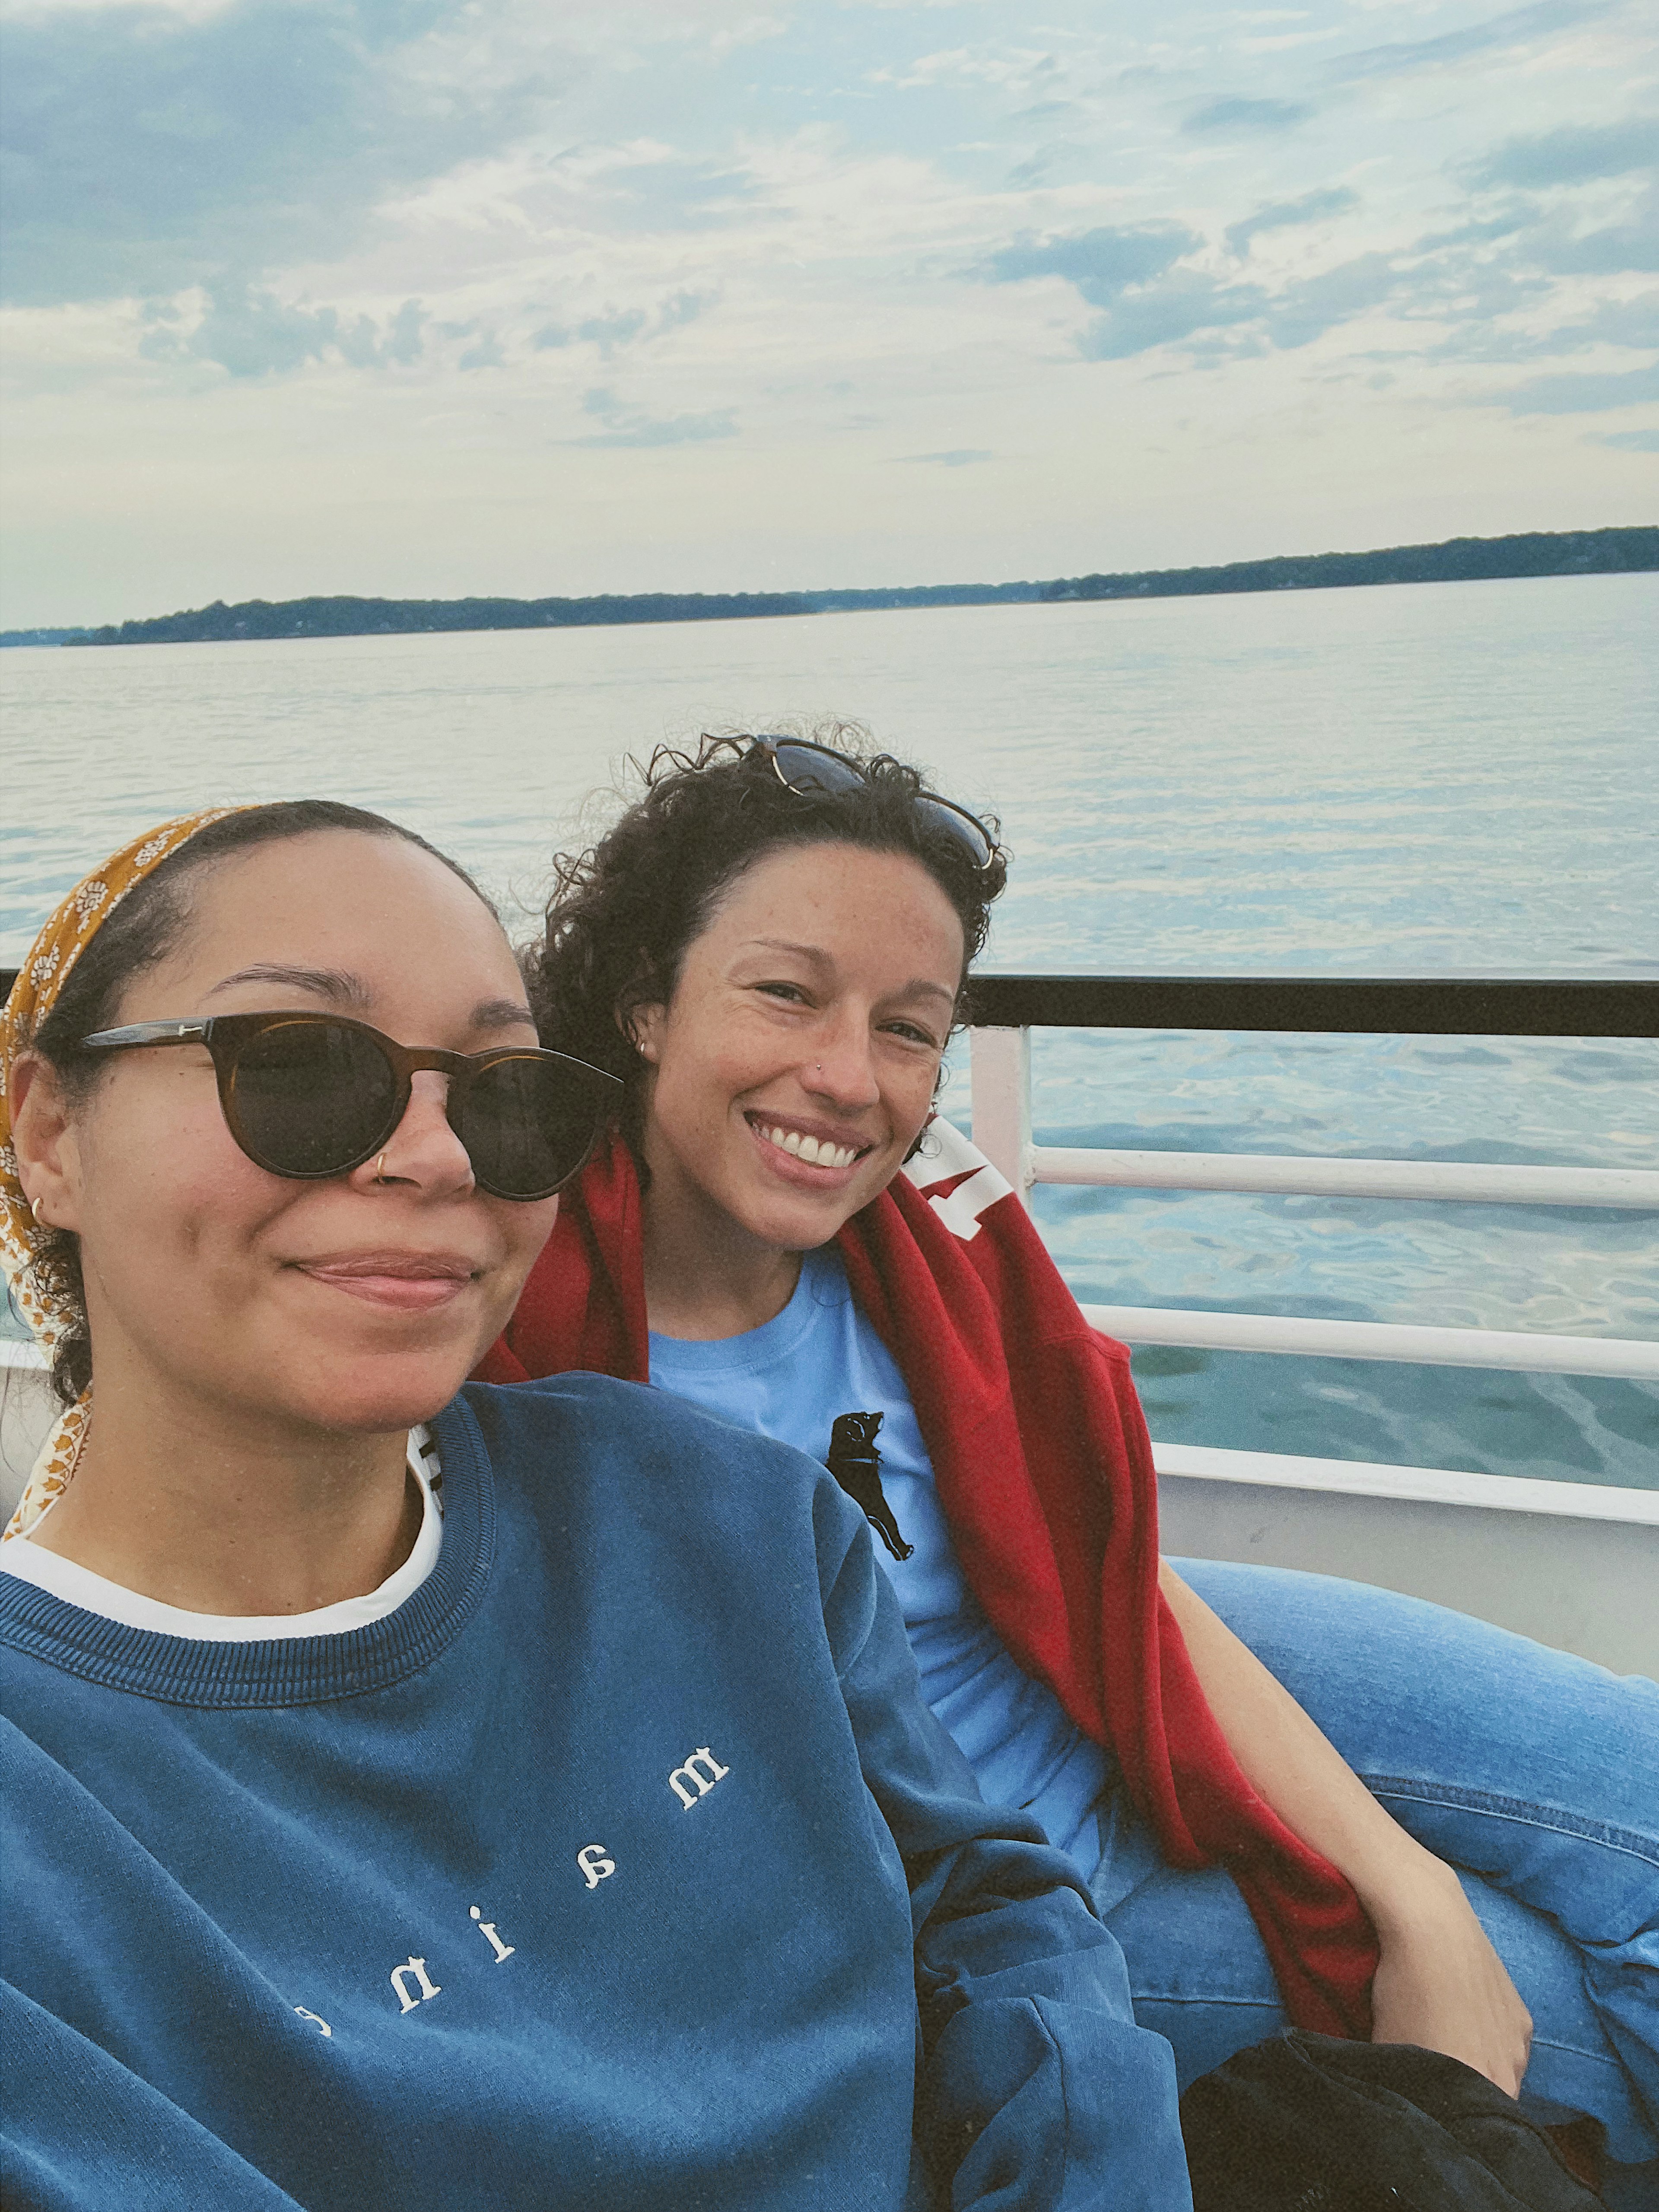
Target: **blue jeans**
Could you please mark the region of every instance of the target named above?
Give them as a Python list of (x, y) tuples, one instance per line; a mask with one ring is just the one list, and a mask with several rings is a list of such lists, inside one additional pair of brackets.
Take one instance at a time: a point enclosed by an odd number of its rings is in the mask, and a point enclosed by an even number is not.
[[(1457, 1869), (1470, 1900), (1534, 2018), (1534, 2043), (1522, 2097), (1545, 2120), (1589, 2112), (1605, 2124), (1611, 2158), (1635, 2165), (1659, 2156), (1659, 1685), (1607, 1670), (1474, 1620), (1399, 1594), (1300, 1571), (1176, 1559), (1170, 1565), (1284, 1684), (1401, 1826)], [(1182, 2085), (1287, 2024), (1263, 1945), (1237, 1889), (1219, 1867), (1187, 1873), (1164, 1865), (1152, 1834), (1119, 1785), (1101, 1799), (1102, 1862), (1093, 1881), (1097, 1904), (1127, 1958), (1137, 2018), (1170, 2039)]]

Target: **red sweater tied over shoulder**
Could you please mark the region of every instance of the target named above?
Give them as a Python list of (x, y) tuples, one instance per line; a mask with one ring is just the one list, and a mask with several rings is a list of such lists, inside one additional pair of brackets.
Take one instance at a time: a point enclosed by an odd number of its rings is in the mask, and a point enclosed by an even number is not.
[[(1158, 1588), (1157, 1476), (1126, 1349), (1090, 1327), (1010, 1184), (956, 1129), (934, 1121), (921, 1158), (843, 1227), (837, 1241), (854, 1294), (897, 1364), (910, 1393), (961, 1566), (991, 1623), (1021, 1667), (1049, 1686), (1077, 1727), (1115, 1753), (1129, 1789), (1173, 1865), (1225, 1864), (1263, 1936), (1289, 2014), (1297, 2026), (1352, 2038), (1367, 2036), (1376, 1941), (1346, 1878), (1285, 1827), (1244, 1778), (1207, 1703), (1178, 1626)], [(618, 1136), (565, 1194), (553, 1235), (528, 1279), (512, 1322), (477, 1370), (479, 1380), (507, 1383), (579, 1368), (644, 1382), (649, 1379), (641, 1194), (633, 1158)]]

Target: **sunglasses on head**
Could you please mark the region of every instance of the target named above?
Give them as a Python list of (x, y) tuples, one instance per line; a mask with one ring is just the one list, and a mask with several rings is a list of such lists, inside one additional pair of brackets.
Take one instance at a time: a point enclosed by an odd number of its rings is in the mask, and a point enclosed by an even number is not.
[[(854, 790), (867, 781), (860, 765), (845, 756), (810, 741), (763, 735), (753, 739), (750, 750), (768, 757), (778, 779), (787, 788), (803, 795)], [(982, 872), (992, 866), (997, 843), (988, 827), (969, 811), (933, 792), (919, 791), (913, 804), (927, 828), (948, 835)]]
[(448, 1077), (446, 1118), (468, 1154), (477, 1185), (498, 1198), (525, 1202), (550, 1197), (580, 1169), (592, 1148), (618, 1079), (580, 1060), (548, 1050), (511, 1045), (471, 1054), (405, 1048), (362, 1021), (333, 1015), (283, 1012), (218, 1016), (202, 1020), (145, 1022), (94, 1033), (81, 1042), (88, 1052), (200, 1043), (211, 1054), (226, 1126), (243, 1152), (268, 1172), (289, 1179), (319, 1179), (345, 1174), (387, 1146), (408, 1109), (415, 1072), (433, 1069)]

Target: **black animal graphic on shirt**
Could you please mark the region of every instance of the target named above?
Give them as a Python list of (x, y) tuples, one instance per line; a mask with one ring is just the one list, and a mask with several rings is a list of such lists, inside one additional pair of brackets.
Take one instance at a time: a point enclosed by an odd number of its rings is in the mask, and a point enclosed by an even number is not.
[(884, 1419), (883, 1412), (851, 1412), (835, 1418), (825, 1465), (845, 1492), (860, 1507), (894, 1559), (903, 1560), (912, 1557), (914, 1547), (905, 1541), (882, 1490), (876, 1438)]

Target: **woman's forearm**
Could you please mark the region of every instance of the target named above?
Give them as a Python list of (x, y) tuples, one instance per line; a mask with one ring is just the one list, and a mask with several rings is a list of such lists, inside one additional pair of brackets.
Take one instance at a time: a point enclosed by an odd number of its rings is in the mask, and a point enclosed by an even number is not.
[(1378, 2041), (1409, 2043), (1448, 2053), (1481, 2071), (1508, 2094), (1516, 2094), (1526, 2069), (1531, 2019), (1450, 1868), (1425, 1850), (1389, 1817), (1309, 1717), (1249, 1650), (1170, 1569), (1161, 1565), (1161, 1587), (1180, 1625), (1206, 1697), (1241, 1768), (1256, 1790), (1294, 1832), (1346, 1875), (1370, 1915), (1379, 1939), (1380, 1960), (1371, 1990), (1373, 2035)]
[(1381, 1933), (1422, 1897), (1425, 1883), (1440, 1887), (1455, 1877), (1390, 1818), (1294, 1698), (1204, 1601), (1162, 1562), (1159, 1583), (1181, 1628), (1207, 1701), (1247, 1778), (1288, 1827), (1346, 1875)]

